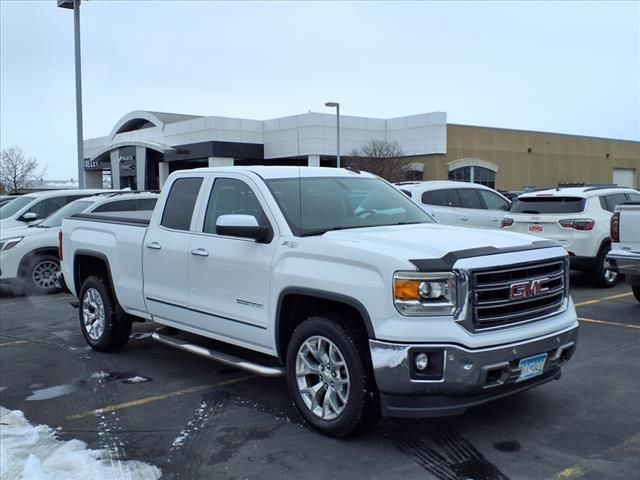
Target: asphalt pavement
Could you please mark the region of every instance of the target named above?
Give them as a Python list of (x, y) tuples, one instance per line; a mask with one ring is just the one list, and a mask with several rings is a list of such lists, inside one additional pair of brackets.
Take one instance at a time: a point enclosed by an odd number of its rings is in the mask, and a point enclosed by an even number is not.
[(463, 415), (441, 419), (403, 420), (384, 419), (368, 433), (341, 441), (328, 438), (304, 428), (289, 399), (284, 380), (261, 378), (154, 342), (149, 336), (157, 326), (151, 323), (135, 324), (133, 337), (123, 351), (113, 354), (96, 353), (87, 346), (80, 332), (77, 311), (68, 304), (72, 297), (64, 293), (45, 297), (16, 297), (0, 292), (0, 406), (22, 410), (31, 422), (59, 428), (59, 439), (80, 438), (92, 448), (110, 448), (119, 459), (144, 461), (162, 468), (163, 478), (270, 479), (377, 479), (500, 480), (507, 479), (640, 479), (640, 306), (625, 283), (606, 290), (590, 287), (588, 275), (572, 274), (572, 293), (582, 320), (577, 354), (563, 370), (562, 379), (515, 396), (472, 409)]

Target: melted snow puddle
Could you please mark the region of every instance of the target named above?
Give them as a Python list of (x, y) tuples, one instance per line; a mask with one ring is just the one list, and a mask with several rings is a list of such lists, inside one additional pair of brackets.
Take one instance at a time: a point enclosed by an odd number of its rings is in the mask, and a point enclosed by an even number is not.
[(55, 431), (44, 425), (33, 426), (25, 418), (23, 412), (9, 410), (0, 406), (0, 422), (2, 426), (2, 435), (0, 439), (0, 477), (7, 480), (30, 479), (36, 480), (60, 478), (90, 480), (118, 479), (157, 480), (161, 475), (161, 469), (139, 461), (125, 461), (114, 459), (110, 451), (106, 449), (96, 450), (87, 449), (86, 443), (76, 439), (68, 441), (58, 440), (55, 436)]

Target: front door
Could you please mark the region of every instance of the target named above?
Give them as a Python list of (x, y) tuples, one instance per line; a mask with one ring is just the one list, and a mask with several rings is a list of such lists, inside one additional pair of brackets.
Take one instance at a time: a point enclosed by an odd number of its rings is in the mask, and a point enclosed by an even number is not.
[(251, 239), (216, 235), (216, 222), (219, 215), (232, 214), (253, 215), (261, 226), (274, 226), (275, 222), (265, 212), (264, 201), (258, 191), (244, 179), (234, 178), (232, 173), (215, 179), (208, 199), (206, 212), (198, 233), (194, 234), (190, 242), (189, 267), (189, 301), (192, 311), (192, 321), (196, 327), (206, 330), (219, 339), (249, 346), (269, 347), (270, 343), (267, 337), (271, 267), (277, 243), (274, 239), (267, 243), (258, 243)]

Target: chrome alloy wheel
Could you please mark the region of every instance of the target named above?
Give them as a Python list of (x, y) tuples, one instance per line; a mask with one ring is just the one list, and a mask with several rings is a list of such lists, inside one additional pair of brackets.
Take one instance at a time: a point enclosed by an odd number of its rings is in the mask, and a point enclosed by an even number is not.
[(96, 288), (90, 288), (85, 291), (82, 303), (83, 320), (85, 329), (90, 339), (95, 341), (99, 340), (103, 333), (105, 328), (105, 315), (104, 304), (101, 296)]
[(37, 263), (32, 270), (32, 282), (39, 288), (46, 290), (51, 290), (57, 288), (60, 286), (56, 275), (60, 272), (60, 268), (58, 264), (51, 260), (44, 260)]
[(323, 336), (314, 336), (307, 339), (298, 349), (295, 368), (298, 390), (305, 405), (313, 414), (324, 420), (332, 420), (338, 417), (344, 410), (348, 402), (350, 384), (349, 375), (344, 357), (336, 345), (330, 340)]

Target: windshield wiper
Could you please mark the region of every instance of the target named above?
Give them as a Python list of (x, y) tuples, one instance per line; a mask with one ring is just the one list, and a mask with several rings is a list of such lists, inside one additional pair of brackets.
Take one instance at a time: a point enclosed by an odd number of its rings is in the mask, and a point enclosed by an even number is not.
[(313, 236), (317, 236), (322, 235), (327, 232), (332, 231), (342, 230), (352, 228), (356, 228), (358, 227), (353, 227), (337, 226), (339, 227), (334, 227), (326, 229), (322, 229), (310, 230), (305, 232), (301, 234), (301, 237)]
[[(534, 214), (540, 214), (540, 212), (535, 210), (523, 210), (519, 213)], [(517, 212), (512, 212), (515, 213)]]

